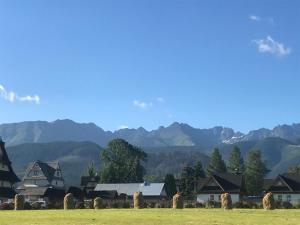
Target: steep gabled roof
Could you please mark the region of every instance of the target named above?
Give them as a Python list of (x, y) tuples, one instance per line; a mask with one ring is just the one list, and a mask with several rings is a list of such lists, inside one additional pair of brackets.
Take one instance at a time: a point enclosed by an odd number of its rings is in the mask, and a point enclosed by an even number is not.
[(99, 183), (100, 179), (100, 177), (98, 176), (91, 177), (89, 176), (82, 176), (81, 179), (81, 184), (79, 184), (83, 187), (87, 186), (88, 183), (91, 182)]
[[(276, 192), (281, 193), (283, 192), (288, 193), (300, 193), (300, 174), (294, 173), (287, 173), (279, 175), (278, 176), (278, 177), (271, 182), (268, 186), (265, 186), (265, 190), (268, 191), (276, 193)], [(277, 185), (279, 183), (282, 185)]]
[[(243, 179), (243, 175), (237, 175), (229, 173), (217, 173), (219, 174), (214, 174), (209, 177), (210, 178), (203, 179), (198, 191), (200, 193), (221, 193), (225, 192), (234, 193), (239, 193), (244, 191)], [(213, 183), (215, 185), (210, 185)]]
[(7, 180), (11, 182), (11, 183), (15, 183), (20, 181), (20, 180), (16, 175), (14, 172), (9, 159), (5, 148), (5, 144), (0, 137), (0, 162), (5, 165), (7, 166), (9, 171), (1, 171), (0, 175), (0, 179), (3, 180)]
[[(54, 177), (55, 172), (59, 167), (59, 163), (57, 162), (52, 162), (48, 163), (44, 162), (37, 160), (39, 161), (29, 163), (27, 168), (26, 170), (26, 174), (23, 179), (23, 180), (30, 179), (46, 179), (51, 183)], [(33, 170), (35, 166), (39, 166), (43, 174), (42, 176), (34, 177), (29, 177), (29, 173)]]

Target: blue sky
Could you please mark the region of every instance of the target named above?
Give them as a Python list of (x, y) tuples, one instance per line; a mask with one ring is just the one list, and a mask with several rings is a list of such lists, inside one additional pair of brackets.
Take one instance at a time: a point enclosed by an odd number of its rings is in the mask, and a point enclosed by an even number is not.
[(150, 130), (162, 125), (166, 126), (175, 121), (184, 122), (196, 127), (207, 128), (218, 125), (230, 127), (243, 132), (262, 127), (271, 128), (279, 124), (300, 122), (300, 41), (300, 1), (294, 0), (226, 1), (162, 0), (59, 1), (8, 1), (0, 0), (0, 123), (17, 122), (27, 120), (53, 120), (67, 118), (80, 122), (94, 122), (106, 130), (114, 130), (121, 126), (133, 128), (142, 126)]

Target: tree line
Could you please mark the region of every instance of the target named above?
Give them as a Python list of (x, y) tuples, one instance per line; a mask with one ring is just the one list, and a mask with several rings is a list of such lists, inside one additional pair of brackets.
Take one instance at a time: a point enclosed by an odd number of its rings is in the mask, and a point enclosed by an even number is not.
[(180, 189), (184, 196), (191, 196), (195, 193), (197, 184), (200, 178), (204, 178), (211, 175), (221, 173), (228, 172), (234, 174), (243, 175), (245, 179), (245, 184), (248, 195), (258, 195), (262, 193), (263, 187), (264, 177), (268, 171), (266, 166), (262, 159), (260, 150), (250, 150), (247, 155), (245, 162), (241, 154), (240, 150), (237, 146), (233, 146), (233, 148), (230, 154), (229, 160), (227, 166), (223, 159), (221, 154), (218, 148), (215, 148), (211, 154), (209, 163), (206, 168), (206, 170), (203, 169), (200, 161), (194, 167), (190, 166), (184, 167), (181, 174), (180, 183)]
[[(200, 160), (196, 164), (184, 166), (180, 174), (180, 178), (176, 180), (173, 174), (167, 174), (164, 179), (167, 194), (171, 197), (177, 192), (176, 188), (179, 183), (180, 190), (184, 196), (193, 196), (196, 192), (197, 184), (200, 179), (207, 177), (213, 174), (227, 172), (237, 174), (244, 175), (247, 193), (250, 195), (256, 195), (262, 193), (264, 177), (268, 171), (265, 164), (262, 159), (260, 150), (250, 150), (247, 155), (245, 161), (242, 156), (240, 150), (237, 146), (233, 146), (228, 162), (226, 165), (218, 148), (216, 148), (212, 151), (209, 162), (205, 169), (204, 169)], [(144, 165), (147, 160), (147, 153), (140, 148), (129, 143), (122, 139), (115, 139), (108, 143), (107, 148), (102, 151), (101, 156), (103, 164), (99, 173), (102, 183), (126, 183), (143, 182), (146, 171)], [(93, 168), (89, 167), (89, 174), (95, 176), (95, 171)]]

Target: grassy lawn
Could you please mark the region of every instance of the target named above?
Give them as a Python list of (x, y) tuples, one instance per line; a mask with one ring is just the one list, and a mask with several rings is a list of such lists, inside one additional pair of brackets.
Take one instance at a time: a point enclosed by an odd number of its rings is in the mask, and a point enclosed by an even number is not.
[(259, 210), (237, 209), (229, 211), (225, 211), (221, 209), (186, 209), (182, 210), (164, 209), (145, 209), (141, 210), (127, 209), (107, 209), (103, 210), (71, 210), (73, 211), (55, 210), (27, 211), (0, 211), (0, 225), (31, 225), (35, 224), (42, 225), (83, 225), (106, 224), (146, 225), (150, 224), (165, 225), (201, 224), (204, 225), (278, 225), (300, 225), (300, 210), (281, 210), (269, 211)]

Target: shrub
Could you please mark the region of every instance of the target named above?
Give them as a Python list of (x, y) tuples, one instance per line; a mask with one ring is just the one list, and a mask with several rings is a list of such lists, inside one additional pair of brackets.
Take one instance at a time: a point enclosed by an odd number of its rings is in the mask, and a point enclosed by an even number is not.
[(57, 201), (55, 202), (51, 202), (49, 203), (47, 208), (50, 209), (63, 209), (63, 202), (61, 201)]
[(38, 210), (42, 209), (42, 206), (40, 202), (35, 202), (30, 205), (32, 210)]
[(147, 205), (148, 208), (155, 208), (155, 202), (149, 202)]
[(283, 202), (282, 203), (282, 208), (285, 209), (292, 209), (293, 207), (293, 205), (289, 202), (285, 202), (287, 201)]
[(194, 204), (190, 202), (186, 203), (184, 203), (184, 208), (194, 208)]
[(130, 203), (125, 201), (120, 203), (121, 208), (130, 208)]
[(13, 210), (14, 208), (14, 204), (12, 203), (5, 203), (7, 202), (0, 204), (0, 210)]
[(27, 210), (31, 210), (31, 206), (29, 202), (25, 202), (24, 205), (24, 209)]
[(204, 204), (199, 202), (195, 202), (194, 207), (195, 208), (203, 208), (206, 206)]
[(221, 207), (221, 203), (214, 201), (208, 201), (207, 203), (206, 201), (205, 208), (220, 208)]
[(85, 209), (85, 206), (83, 202), (77, 202), (75, 205), (75, 209)]

